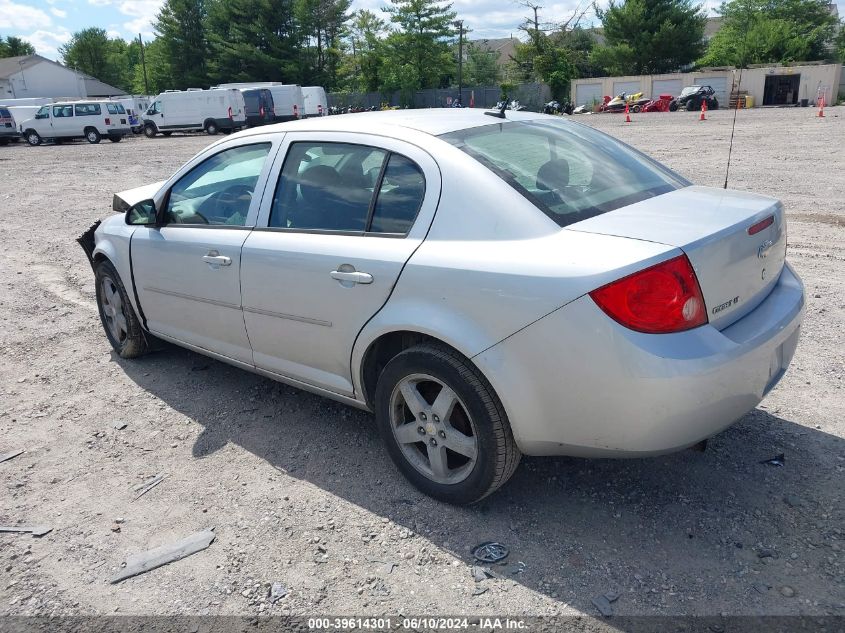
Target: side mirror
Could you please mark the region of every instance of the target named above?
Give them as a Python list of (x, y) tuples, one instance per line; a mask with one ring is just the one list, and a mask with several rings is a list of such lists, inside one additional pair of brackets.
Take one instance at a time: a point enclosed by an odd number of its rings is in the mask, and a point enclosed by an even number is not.
[(36, 114), (34, 118), (37, 119), (44, 119), (48, 118), (48, 114)]
[(151, 199), (137, 203), (129, 208), (126, 212), (125, 217), (126, 224), (131, 225), (136, 225), (149, 226), (157, 224), (157, 212), (154, 201)]

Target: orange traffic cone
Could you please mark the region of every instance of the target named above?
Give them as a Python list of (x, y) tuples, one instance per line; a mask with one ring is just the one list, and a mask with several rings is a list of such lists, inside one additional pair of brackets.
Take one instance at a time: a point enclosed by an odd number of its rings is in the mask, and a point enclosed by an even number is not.
[(703, 102), (702, 100), (700, 119), (698, 120), (703, 121), (708, 120), (706, 119), (707, 103), (705, 99)]
[(629, 112), (629, 105), (626, 101), (625, 110), (626, 117), (625, 122), (628, 123), (632, 123), (631, 118)]
[(823, 118), (825, 117), (824, 112), (824, 108), (825, 102), (824, 95), (823, 95), (818, 99), (819, 108), (817, 116), (819, 118)]

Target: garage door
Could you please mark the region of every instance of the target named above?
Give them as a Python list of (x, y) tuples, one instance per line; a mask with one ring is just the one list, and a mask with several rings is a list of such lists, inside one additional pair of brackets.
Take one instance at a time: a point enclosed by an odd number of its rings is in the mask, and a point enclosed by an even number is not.
[(627, 82), (614, 82), (613, 96), (615, 97), (623, 92), (630, 94), (640, 92), (641, 88), (640, 89), (641, 81), (629, 81)]
[(582, 105), (596, 103), (602, 103), (603, 99), (601, 83), (593, 83), (589, 84), (576, 84), (576, 107)]
[(671, 79), (667, 80), (654, 80), (652, 83), (652, 98), (656, 98), (663, 94), (669, 94), (673, 96), (678, 96), (682, 89), (682, 81), (679, 79)]
[(715, 93), (715, 95), (721, 107), (728, 107), (729, 100), (728, 95), (728, 81), (727, 77), (701, 77), (694, 80), (695, 85), (708, 85), (712, 87)]

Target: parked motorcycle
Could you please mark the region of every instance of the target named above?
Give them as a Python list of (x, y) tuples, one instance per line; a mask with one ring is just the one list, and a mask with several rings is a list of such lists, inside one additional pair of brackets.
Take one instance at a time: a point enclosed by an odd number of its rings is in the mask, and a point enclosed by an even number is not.
[(556, 100), (553, 100), (543, 105), (543, 113), (550, 114), (564, 114), (571, 115), (573, 112), (573, 108), (572, 104), (567, 102), (563, 104)]

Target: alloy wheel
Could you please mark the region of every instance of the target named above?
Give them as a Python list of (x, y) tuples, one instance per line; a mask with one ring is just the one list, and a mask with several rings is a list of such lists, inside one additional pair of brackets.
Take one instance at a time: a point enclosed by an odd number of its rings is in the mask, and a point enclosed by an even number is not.
[(100, 299), (103, 313), (107, 328), (114, 339), (118, 344), (122, 344), (126, 339), (128, 335), (128, 325), (123, 302), (119, 289), (113, 280), (107, 276), (103, 276), (101, 283), (101, 292)]
[(454, 390), (437, 378), (423, 374), (413, 374), (403, 378), (395, 387), (390, 398), (390, 423), (395, 438), (408, 462), (417, 470), (432, 481), (443, 484), (456, 484), (467, 478), (472, 471), (478, 457), (478, 439), (475, 427), (466, 407)]

